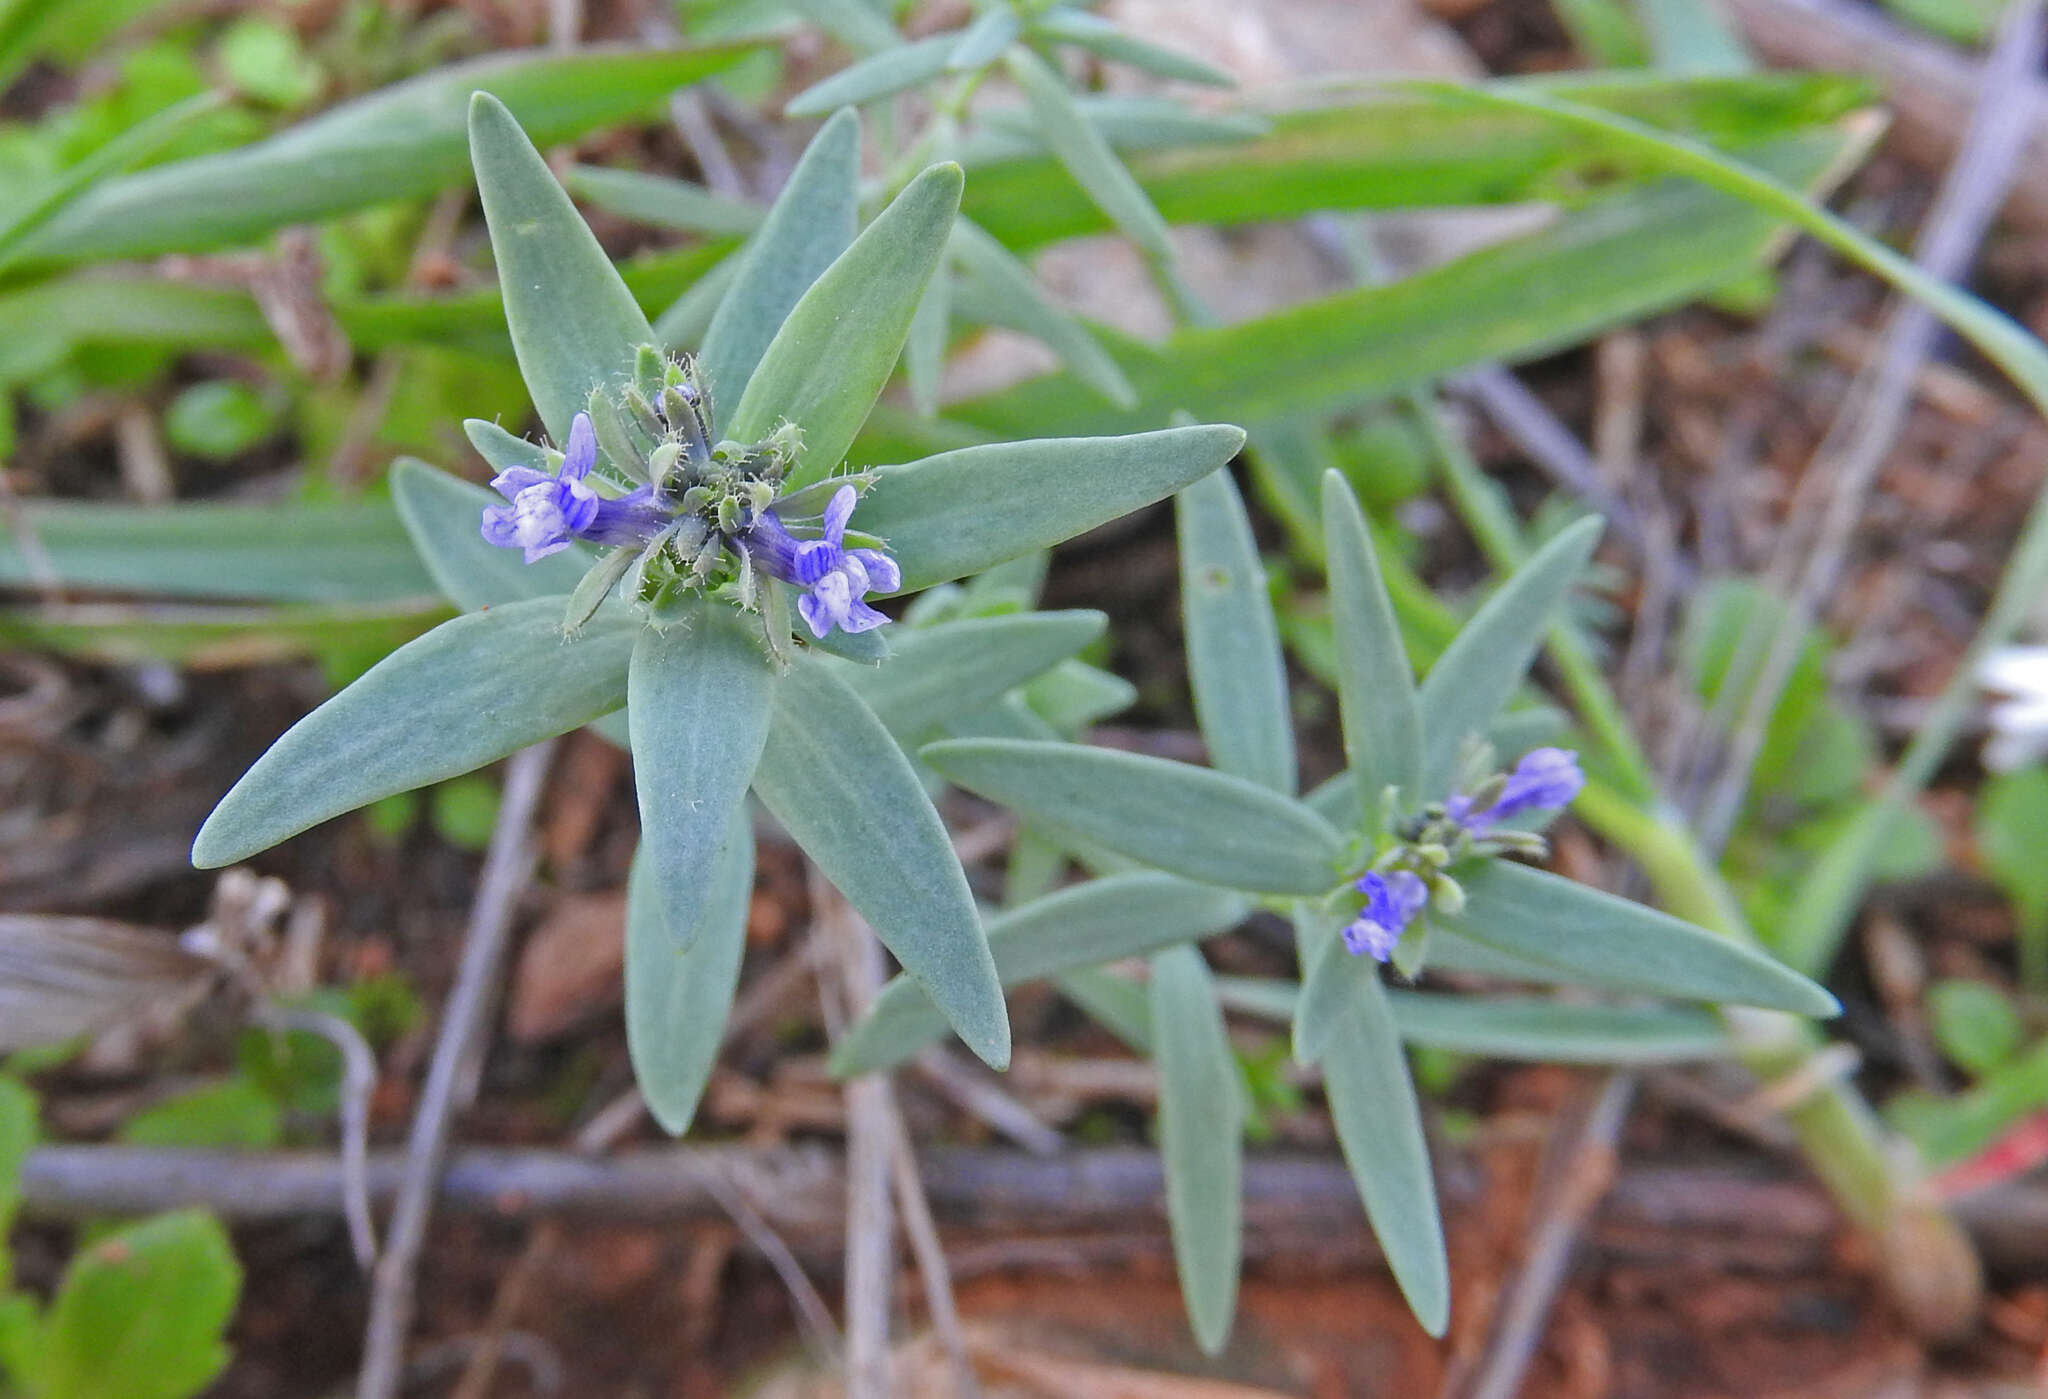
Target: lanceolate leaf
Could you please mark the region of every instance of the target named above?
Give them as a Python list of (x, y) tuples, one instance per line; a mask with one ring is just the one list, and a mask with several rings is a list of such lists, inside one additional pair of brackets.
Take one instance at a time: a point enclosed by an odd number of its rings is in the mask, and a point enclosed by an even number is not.
[(1602, 527), (1597, 519), (1585, 519), (1565, 529), (1520, 567), (1467, 623), (1426, 676), (1417, 695), (1423, 719), (1423, 744), (1417, 794), (1434, 801), (1449, 791), (1465, 744), (1477, 735), (1483, 737), (1523, 679), (1555, 611), (1584, 567)]
[(631, 743), (642, 832), (640, 855), (678, 948), (684, 950), (709, 917), (731, 825), (740, 813), (769, 729), (776, 676), (763, 650), (730, 606), (714, 601), (693, 609), (694, 615), (665, 629), (644, 626), (633, 651), (628, 689)]
[(1158, 758), (1079, 745), (1000, 739), (965, 739), (926, 745), (919, 755), (948, 779), (1044, 824), (1186, 878), (1251, 891), (1313, 896), (1327, 893), (1337, 881), (1337, 864), (1345, 848), (1336, 831), (1302, 803), (1240, 778)]
[(804, 432), (804, 453), (794, 486), (822, 478), (840, 463), (894, 368), (926, 284), (940, 260), (959, 201), (963, 177), (958, 165), (940, 164), (922, 172), (803, 294), (764, 353), (724, 432), (739, 442), (760, 440), (785, 418)]
[(644, 314), (547, 165), (503, 103), (479, 92), (470, 105), (471, 151), (504, 297), (505, 311), (519, 365), (540, 416), (555, 441), (566, 441), (573, 416), (587, 405), (592, 388), (630, 378), (637, 349), (655, 338)]
[(1195, 709), (1212, 767), (1292, 796), (1298, 781), (1284, 662), (1264, 569), (1243, 503), (1228, 473), (1219, 471), (1194, 482), (1175, 498), (1186, 647)]
[(846, 678), (891, 732), (907, 740), (918, 739), (948, 720), (977, 710), (1080, 650), (1103, 634), (1107, 618), (1093, 611), (1014, 614), (961, 620), (906, 631), (895, 640), (890, 661), (878, 667), (850, 673)]
[[(1332, 1014), (1322, 1053), (1325, 1090), (1337, 1135), (1370, 1221), (1397, 1282), (1420, 1323), (1433, 1336), (1442, 1336), (1448, 1323), (1450, 1294), (1447, 1259), (1431, 1167), (1413, 1083), (1387, 996), (1377, 976), (1357, 978), (1357, 992)], [(1313, 961), (1326, 941), (1336, 941), (1336, 931), (1305, 916), (1295, 919), (1306, 957)]]
[(779, 684), (770, 735), (755, 777), (754, 788), (770, 811), (876, 932), (907, 973), (917, 979), (969, 1048), (996, 1069), (1007, 1065), (1011, 1040), (1000, 984), (967, 882), (946, 831), (906, 756), (859, 697), (825, 666), (801, 657)]
[(476, 90), (493, 92), (539, 142), (556, 142), (645, 111), (674, 90), (730, 66), (752, 51), (749, 45), (682, 50), (592, 49), (570, 54), (515, 53), (443, 67), (340, 106), (249, 147), (166, 164), (102, 184), (45, 226), (24, 250), (33, 260), (70, 261), (144, 257), (174, 250), (195, 251), (249, 240), (286, 225), (312, 222), (355, 208), (428, 195), (459, 183), (466, 175), (465, 112)]
[(566, 598), (556, 597), (518, 602), (455, 618), (396, 651), (288, 731), (264, 754), (210, 815), (193, 846), (193, 864), (212, 869), (247, 858), (307, 828), (373, 801), (474, 770), (527, 745), (583, 725), (625, 704), (627, 665), (639, 626), (620, 615), (599, 614), (575, 640), (565, 640), (560, 629)]
[(579, 165), (568, 170), (565, 183), (574, 195), (603, 210), (641, 222), (716, 237), (750, 234), (760, 226), (765, 212), (756, 205), (714, 193), (700, 185), (680, 179), (631, 170)]
[(714, 420), (741, 404), (743, 392), (763, 354), (798, 301), (823, 272), (852, 244), (858, 229), (859, 122), (852, 110), (842, 110), (823, 126), (809, 144), (762, 225), (739, 255), (732, 283), (720, 301), (704, 337), (698, 368), (713, 397)]
[(733, 814), (717, 865), (712, 870), (698, 925), (679, 941), (664, 915), (645, 846), (635, 858), (629, 883), (625, 963), (626, 1021), (628, 1047), (640, 1088), (652, 1115), (669, 1134), (680, 1136), (688, 1129), (720, 1046), (738, 978), (753, 883), (754, 853), (751, 827), (743, 808)]
[(1164, 77), (1221, 87), (1234, 86), (1231, 75), (1202, 61), (1129, 35), (1108, 21), (1087, 12), (1070, 8), (1055, 8), (1032, 22), (1035, 35), (1057, 42), (1075, 45), (1098, 55)]
[(965, 319), (1002, 326), (1036, 338), (1052, 350), (1075, 376), (1115, 404), (1126, 408), (1135, 404), (1135, 395), (1120, 367), (1078, 320), (1053, 303), (1040, 287), (1029, 268), (993, 238), (966, 219), (958, 219), (948, 249), (962, 275), (953, 297), (958, 314)]
[(1377, 821), (1381, 793), (1390, 785), (1401, 788), (1408, 804), (1437, 799), (1417, 791), (1424, 728), (1409, 660), (1362, 513), (1342, 474), (1331, 470), (1324, 477), (1322, 494), (1331, 600), (1339, 673), (1339, 694), (1346, 753), (1353, 782), (1353, 825), (1362, 817)]
[(1647, 993), (1718, 1003), (1761, 1006), (1815, 1017), (1839, 1014), (1839, 1004), (1824, 989), (1762, 953), (1655, 910), (1548, 873), (1497, 859), (1458, 873), (1467, 897), (1464, 911), (1442, 921), (1470, 939), (1521, 957), (1573, 971), (1584, 970), (1588, 980), (1607, 985), (1626, 984)]
[(958, 31), (935, 35), (872, 54), (798, 94), (785, 105), (785, 114), (794, 117), (814, 117), (844, 106), (857, 106), (919, 86), (944, 73), (948, 58), (960, 38)]
[(1227, 1339), (1235, 1306), (1241, 1256), (1243, 1091), (1208, 968), (1196, 946), (1186, 944), (1153, 955), (1150, 1000), (1154, 1050), (1160, 1081), (1159, 1131), (1170, 1227), (1183, 1296), (1197, 1340), (1208, 1354), (1219, 1354)]
[(1040, 135), (1074, 179), (1121, 230), (1151, 258), (1171, 260), (1173, 252), (1166, 222), (1102, 135), (1089, 122), (1062, 81), (1042, 60), (1025, 48), (1012, 48), (1004, 57), (1009, 72), (1028, 100)]
[(987, 9), (961, 33), (947, 58), (947, 68), (954, 71), (966, 71), (982, 67), (1000, 56), (1020, 34), (1022, 25), (1015, 11), (1006, 6), (998, 5)]
[(1494, 1058), (1548, 1062), (1656, 1064), (1724, 1057), (1732, 1049), (1729, 1034), (1716, 1016), (1692, 1007), (1630, 1007), (1580, 1004), (1539, 997), (1464, 996), (1392, 990), (1387, 995), (1401, 1036), (1409, 1043)]
[[(1065, 888), (996, 916), (987, 925), (988, 941), (1001, 981), (1007, 987), (1128, 957), (1224, 931), (1244, 917), (1249, 901), (1231, 892), (1151, 871), (1113, 875)], [(945, 1033), (945, 1023), (915, 980), (900, 976), (886, 986), (863, 1021), (841, 1042), (832, 1059), (834, 1073), (849, 1075), (891, 1067)]]
[(903, 571), (903, 591), (912, 591), (976, 572), (1035, 549), (1046, 548), (1173, 493), (1228, 462), (1243, 441), (1243, 431), (1231, 426), (1199, 425), (1121, 437), (1035, 440), (970, 447), (901, 465), (876, 468), (877, 483), (861, 503), (857, 526), (886, 540)]
[(390, 474), (393, 502), (415, 549), (440, 590), (464, 611), (529, 598), (570, 595), (595, 559), (588, 549), (578, 544), (528, 565), (519, 551), (491, 546), (478, 531), (483, 508), (505, 503), (499, 495), (409, 457), (394, 462)]

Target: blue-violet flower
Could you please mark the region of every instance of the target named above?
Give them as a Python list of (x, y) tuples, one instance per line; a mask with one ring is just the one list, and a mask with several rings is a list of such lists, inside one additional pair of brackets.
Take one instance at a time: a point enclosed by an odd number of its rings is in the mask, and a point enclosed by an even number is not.
[(1476, 837), (1502, 822), (1532, 811), (1559, 809), (1571, 803), (1586, 783), (1574, 751), (1551, 747), (1536, 748), (1522, 757), (1508, 777), (1499, 797), (1489, 806), (1474, 811), (1469, 797), (1455, 796), (1446, 803), (1446, 813)]
[(1367, 897), (1358, 919), (1343, 929), (1343, 937), (1347, 950), (1353, 955), (1368, 955), (1381, 962), (1388, 961), (1407, 927), (1428, 901), (1428, 890), (1422, 879), (1411, 870), (1397, 869), (1385, 874), (1370, 871), (1356, 882), (1356, 888)]
[(822, 517), (822, 538), (801, 541), (790, 535), (772, 509), (764, 511), (744, 538), (745, 545), (771, 574), (807, 590), (798, 600), (798, 610), (815, 637), (824, 638), (835, 625), (849, 633), (862, 633), (891, 620), (863, 600), (870, 591), (893, 592), (901, 586), (901, 569), (887, 554), (868, 548), (845, 549), (843, 543), (845, 530), (859, 496), (853, 486), (845, 485), (834, 493)]
[(529, 564), (567, 548), (576, 537), (603, 544), (632, 544), (652, 539), (667, 524), (667, 516), (655, 502), (652, 487), (643, 487), (615, 500), (602, 497), (587, 482), (598, 450), (594, 431), (587, 413), (574, 418), (559, 473), (551, 474), (530, 466), (509, 466), (490, 483), (510, 504), (484, 508), (480, 534), (492, 546), (522, 548), (524, 561)]

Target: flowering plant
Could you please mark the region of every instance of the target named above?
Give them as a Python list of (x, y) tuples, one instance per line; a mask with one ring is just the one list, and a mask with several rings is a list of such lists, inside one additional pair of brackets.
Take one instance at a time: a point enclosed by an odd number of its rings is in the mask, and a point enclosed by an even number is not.
[(739, 267), (695, 356), (666, 350), (532, 144), (501, 105), (481, 94), (470, 107), (471, 148), (520, 366), (558, 451), (471, 420), (469, 439), (496, 470), (492, 494), (413, 461), (393, 472), (399, 509), (427, 568), (465, 613), (401, 648), (285, 734), (222, 801), (196, 839), (194, 863), (224, 866), (370, 801), (473, 769), (546, 737), (589, 723), (632, 748), (644, 835), (629, 888), (627, 1018), (634, 1061), (651, 1108), (672, 1132), (688, 1127), (736, 981), (754, 859), (744, 799), (751, 790), (851, 901), (974, 1052), (998, 1067), (1009, 1059), (1008, 1019), (980, 917), (944, 828), (904, 748), (1066, 659), (1101, 633), (1099, 613), (1009, 613), (893, 628), (875, 601), (990, 569), (1170, 494), (1227, 462), (1243, 440), (1236, 427), (1192, 426), (1127, 436), (990, 444), (848, 473), (840, 464), (894, 366), (952, 226), (963, 178), (951, 164), (924, 169), (856, 236), (858, 121), (845, 111), (821, 128)]

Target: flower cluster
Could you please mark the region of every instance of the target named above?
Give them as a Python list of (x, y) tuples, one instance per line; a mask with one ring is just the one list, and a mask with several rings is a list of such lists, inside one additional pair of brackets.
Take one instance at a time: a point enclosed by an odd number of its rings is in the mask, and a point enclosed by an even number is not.
[[(555, 471), (522, 464), (502, 471), (491, 483), (509, 503), (484, 509), (481, 536), (495, 546), (520, 548), (528, 564), (560, 551), (578, 539), (634, 551), (628, 567), (601, 562), (607, 581), (623, 578), (629, 599), (657, 614), (680, 593), (731, 587), (742, 607), (757, 607), (762, 575), (800, 589), (797, 609), (813, 637), (869, 631), (891, 620), (866, 602), (869, 593), (891, 593), (901, 586), (901, 570), (879, 547), (847, 547), (847, 530), (860, 493), (852, 482), (825, 483), (785, 493), (785, 479), (800, 450), (800, 435), (787, 423), (759, 443), (712, 442), (709, 403), (688, 360), (670, 360), (644, 349), (634, 381), (615, 396), (594, 392), (589, 412), (577, 414)], [(616, 496), (601, 495), (592, 476), (601, 456), (612, 471), (638, 484)]]
[(1546, 746), (1526, 753), (1511, 772), (1496, 775), (1428, 810), (1401, 831), (1401, 840), (1379, 856), (1354, 886), (1366, 899), (1357, 917), (1342, 930), (1347, 951), (1383, 962), (1390, 960), (1410, 924), (1433, 902), (1445, 913), (1455, 914), (1463, 903), (1462, 891), (1447, 871), (1451, 865), (1474, 856), (1497, 854), (1542, 854), (1547, 847), (1540, 836), (1506, 826), (1518, 817), (1561, 810), (1579, 794), (1585, 780), (1573, 751)]

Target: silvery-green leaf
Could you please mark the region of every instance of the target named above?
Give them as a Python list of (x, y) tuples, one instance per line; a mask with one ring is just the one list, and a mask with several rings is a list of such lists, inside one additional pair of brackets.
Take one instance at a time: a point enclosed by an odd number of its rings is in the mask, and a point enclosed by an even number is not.
[(743, 249), (724, 257), (689, 286), (654, 322), (655, 343), (673, 349), (692, 349), (701, 347), (717, 309), (735, 281), (743, 255)]
[(323, 821), (388, 796), (461, 775), (533, 743), (581, 726), (625, 704), (627, 665), (639, 626), (619, 614), (600, 615), (573, 641), (562, 637), (563, 596), (516, 602), (457, 617), (400, 648), (293, 727), (258, 760), (208, 817), (193, 846), (192, 863), (201, 868), (217, 868), (247, 858)]
[[(1322, 1055), (1325, 1091), (1339, 1142), (1391, 1271), (1418, 1320), (1432, 1336), (1441, 1336), (1447, 1327), (1450, 1301), (1448, 1267), (1429, 1156), (1413, 1082), (1386, 992), (1376, 975), (1358, 980), (1358, 993), (1331, 1015)], [(1334, 927), (1307, 915), (1295, 920), (1305, 956), (1312, 960), (1338, 935)]]
[(713, 601), (693, 608), (684, 620), (665, 628), (645, 627), (633, 651), (628, 689), (631, 744), (642, 831), (641, 854), (679, 948), (702, 926), (734, 815), (741, 810), (769, 730), (776, 676), (769, 661), (734, 609)]
[(999, 4), (985, 9), (960, 35), (947, 57), (946, 69), (957, 72), (980, 68), (992, 62), (1017, 39), (1023, 27), (1015, 11), (1007, 5)]
[(1171, 1235), (1182, 1291), (1196, 1339), (1207, 1354), (1220, 1354), (1228, 1336), (1235, 1306), (1241, 1257), (1243, 1096), (1239, 1075), (1209, 972), (1198, 948), (1190, 943), (1153, 954), (1150, 996), (1153, 1048), (1160, 1083), (1159, 1132)]
[[(1173, 151), (1176, 165), (1186, 147), (1240, 144), (1270, 133), (1273, 123), (1258, 114), (1246, 112), (1195, 112), (1175, 100), (1148, 95), (1090, 94), (1074, 97), (1074, 104), (1114, 150), (1128, 152)], [(981, 125), (960, 146), (960, 159), (970, 169), (1047, 155), (1049, 148), (1030, 108), (992, 108), (984, 114)], [(1027, 187), (1026, 198), (1054, 198), (1064, 207), (1070, 196), (1050, 193), (1044, 175), (1065, 172), (1053, 161), (1048, 171), (1011, 172), (1025, 177), (1015, 183)], [(1227, 209), (1227, 196), (1213, 194), (1204, 202), (1204, 217), (1214, 217), (1220, 222), (1243, 222)], [(1005, 217), (1017, 219), (1013, 187), (1003, 189), (994, 204)], [(1102, 212), (1090, 203), (1085, 218), (1086, 226), (1099, 226)], [(1042, 246), (1049, 239), (1035, 235), (1019, 241), (1018, 246)], [(1166, 184), (1148, 169), (1147, 184)], [(1258, 154), (1270, 165), (1274, 154), (1263, 149)]]
[(631, 547), (619, 547), (613, 549), (589, 568), (570, 594), (562, 624), (565, 634), (573, 634), (584, 625), (611, 594), (637, 557), (637, 550)]
[(1303, 980), (1292, 1023), (1293, 1055), (1300, 1064), (1312, 1064), (1320, 1060), (1335, 1025), (1352, 1012), (1350, 1003), (1366, 993), (1359, 984), (1365, 980), (1380, 981), (1379, 964), (1369, 957), (1353, 955), (1340, 937), (1328, 937), (1315, 946), (1303, 946), (1300, 951)]
[(1058, 978), (1056, 984), (1061, 993), (1136, 1053), (1149, 1057), (1152, 1051), (1149, 987), (1122, 976), (1097, 968), (1087, 968), (1070, 972)]
[(1100, 612), (1076, 610), (965, 619), (907, 631), (897, 638), (890, 661), (878, 668), (848, 675), (849, 682), (892, 733), (908, 741), (919, 738), (950, 719), (982, 708), (1013, 687), (1033, 678), (1103, 635), (1107, 620)]
[(1105, 214), (1151, 258), (1167, 262), (1174, 256), (1167, 225), (1150, 199), (1083, 111), (1061, 79), (1040, 59), (1024, 47), (1012, 47), (1004, 56), (1005, 66), (1028, 100), (1039, 134), (1054, 155)]
[(638, 304), (543, 159), (502, 102), (478, 92), (469, 105), (471, 153), (504, 299), (505, 312), (519, 366), (543, 422), (556, 441), (566, 441), (573, 416), (584, 409), (592, 388), (630, 378), (639, 346), (653, 341), (653, 334)]
[(904, 345), (903, 364), (912, 411), (928, 419), (936, 414), (945, 359), (952, 323), (952, 297), (953, 277), (943, 263), (925, 286)]
[(754, 204), (721, 195), (693, 182), (637, 171), (576, 164), (567, 171), (566, 184), (572, 194), (601, 210), (635, 221), (716, 238), (747, 235), (761, 225), (764, 211)]
[(1024, 699), (1031, 709), (1046, 721), (1057, 735), (1072, 738), (1102, 718), (1129, 708), (1137, 700), (1136, 686), (1116, 675), (1080, 661), (1064, 661), (1025, 686)]
[(863, 53), (886, 51), (903, 42), (878, 8), (867, 0), (784, 0), (785, 5), (855, 51)]
[(811, 118), (844, 106), (857, 106), (923, 85), (945, 72), (948, 58), (960, 38), (959, 31), (949, 31), (874, 53), (799, 93), (783, 106), (786, 116)]
[(801, 655), (779, 684), (770, 735), (755, 775), (754, 788), (769, 810), (876, 932), (907, 973), (917, 978), (967, 1046), (995, 1069), (1007, 1066), (1011, 1039), (1001, 987), (971, 893), (944, 826), (904, 752), (852, 689), (823, 665)]
[(1523, 679), (1544, 636), (1551, 617), (1584, 567), (1602, 528), (1598, 518), (1587, 518), (1565, 528), (1528, 559), (1472, 617), (1425, 677), (1417, 694), (1423, 721), (1423, 758), (1416, 787), (1426, 800), (1437, 800), (1451, 788), (1464, 745), (1472, 736), (1485, 734)]
[(958, 314), (966, 320), (1005, 327), (1035, 338), (1050, 348), (1076, 377), (1119, 407), (1133, 407), (1136, 395), (1119, 364), (1078, 320), (1050, 301), (1027, 266), (985, 231), (964, 218), (956, 220), (948, 251), (964, 275), (953, 296)]
[(1347, 758), (1357, 788), (1368, 794), (1368, 822), (1377, 822), (1380, 794), (1389, 784), (1400, 788), (1409, 807), (1445, 795), (1433, 787), (1420, 797), (1417, 782), (1421, 764), (1423, 728), (1412, 671), (1365, 522), (1354, 495), (1340, 473), (1331, 470), (1324, 475), (1322, 492), (1330, 591), (1339, 670), (1340, 704)]
[(546, 469), (542, 449), (536, 444), (514, 434), (498, 423), (472, 418), (463, 421), (465, 436), (494, 472), (501, 472), (513, 466), (525, 466)]
[(808, 644), (832, 655), (859, 665), (870, 667), (880, 666), (894, 654), (893, 648), (887, 637), (887, 630), (879, 628), (862, 633), (851, 633), (835, 628), (822, 638), (807, 638)]
[(1302, 987), (1296, 982), (1267, 978), (1219, 976), (1215, 979), (1219, 1001), (1225, 1008), (1282, 1024), (1290, 1024), (1296, 1015)]
[(1725, 1057), (1732, 1049), (1728, 1032), (1717, 1017), (1704, 1010), (1687, 1007), (1631, 1007), (1571, 1003), (1550, 998), (1453, 995), (1392, 990), (1387, 995), (1404, 1041), (1442, 1050), (1508, 1060), (1613, 1064), (1656, 1064)]
[(1298, 782), (1284, 661), (1264, 569), (1244, 506), (1228, 473), (1220, 470), (1183, 489), (1175, 500), (1186, 652), (1195, 711), (1212, 767), (1292, 796)]
[(1471, 939), (1444, 926), (1431, 927), (1427, 963), (1429, 969), (1542, 986), (1573, 986), (1625, 992), (1638, 990), (1627, 967), (1611, 968), (1597, 974), (1591, 969), (1569, 970), (1559, 966), (1517, 955)]
[[(1062, 889), (993, 917), (986, 925), (990, 949), (1001, 981), (1006, 987), (1055, 976), (1222, 932), (1243, 919), (1249, 902), (1232, 892), (1151, 871), (1113, 875)], [(832, 1070), (843, 1077), (893, 1066), (944, 1034), (946, 1024), (915, 980), (899, 976), (886, 985), (867, 1015), (834, 1050)]]
[(1236, 86), (1233, 76), (1200, 60), (1148, 42), (1127, 33), (1101, 17), (1075, 8), (1057, 7), (1036, 18), (1031, 25), (1035, 35), (1051, 41), (1080, 47), (1112, 61), (1123, 63), (1158, 76), (1220, 87)]
[(1191, 879), (1249, 891), (1312, 896), (1326, 894), (1336, 882), (1345, 845), (1337, 832), (1300, 802), (1237, 777), (1159, 758), (1079, 745), (999, 739), (967, 739), (927, 744), (919, 755), (944, 776), (1043, 825)]
[(394, 507), (439, 589), (464, 611), (537, 597), (572, 595), (596, 560), (587, 547), (576, 545), (528, 565), (519, 550), (491, 546), (480, 535), (481, 512), (485, 507), (505, 504), (501, 496), (411, 458), (401, 458), (391, 467), (390, 478)]
[(1176, 492), (1228, 462), (1245, 440), (1240, 428), (1221, 425), (1199, 425), (1114, 437), (1044, 439), (969, 447), (904, 464), (875, 468), (876, 484), (862, 500), (858, 526), (885, 540), (903, 572), (903, 591), (912, 591), (973, 573), (1032, 550), (1046, 548)]
[(1465, 907), (1456, 917), (1431, 913), (1448, 928), (1478, 943), (1533, 961), (1584, 974), (1592, 984), (1620, 986), (1653, 994), (1718, 1003), (1754, 1005), (1822, 1018), (1839, 1014), (1839, 1004), (1829, 992), (1765, 954), (1651, 908), (1539, 870), (1499, 859), (1455, 872), (1466, 895)]
[(725, 432), (738, 441), (759, 441), (785, 418), (802, 428), (805, 448), (793, 487), (823, 479), (839, 464), (895, 367), (924, 288), (938, 264), (958, 205), (964, 178), (957, 164), (931, 166), (914, 179), (817, 279), (796, 304), (761, 357)]
[(651, 1114), (666, 1132), (679, 1137), (688, 1129), (720, 1046), (738, 978), (753, 884), (754, 853), (751, 827), (743, 805), (734, 813), (701, 907), (700, 924), (679, 941), (663, 914), (651, 861), (644, 846), (633, 861), (628, 890), (625, 963), (626, 1040), (636, 1077)]
[(737, 409), (750, 378), (788, 316), (814, 282), (853, 242), (858, 228), (859, 118), (850, 110), (840, 110), (813, 137), (762, 224), (738, 256), (736, 269), (704, 335), (697, 366), (713, 400), (714, 420), (732, 417), (736, 421), (718, 431), (745, 443), (760, 439), (773, 422), (758, 432), (739, 429)]

